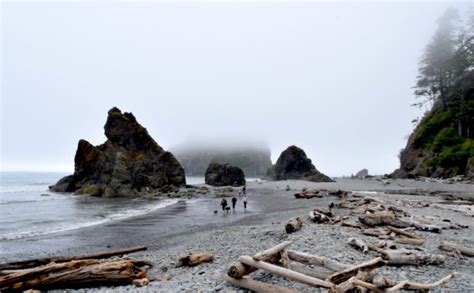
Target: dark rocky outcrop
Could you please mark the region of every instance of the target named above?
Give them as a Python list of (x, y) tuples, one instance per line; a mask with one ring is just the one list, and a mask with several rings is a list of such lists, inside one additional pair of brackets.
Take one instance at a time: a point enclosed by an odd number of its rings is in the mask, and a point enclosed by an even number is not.
[(291, 146), (281, 153), (281, 154), (273, 168), (274, 177), (276, 180), (299, 179), (316, 182), (333, 182), (333, 180), (327, 176), (319, 172), (312, 163), (303, 150), (295, 146)]
[(85, 140), (79, 141), (75, 157), (75, 170), (74, 174), (63, 178), (49, 188), (53, 191), (62, 192), (72, 192), (102, 196), (124, 196), (137, 195), (141, 193), (155, 190), (168, 191), (185, 185), (185, 176), (183, 168), (171, 153), (164, 150), (154, 141), (145, 128), (140, 125), (132, 113), (122, 113), (118, 108), (112, 108), (108, 113), (108, 117), (104, 129), (107, 140), (103, 145), (94, 146)]
[(209, 165), (205, 173), (205, 183), (209, 185), (216, 186), (240, 186), (245, 185), (245, 175), (243, 171), (239, 168), (226, 163), (220, 163), (216, 161), (212, 161)]

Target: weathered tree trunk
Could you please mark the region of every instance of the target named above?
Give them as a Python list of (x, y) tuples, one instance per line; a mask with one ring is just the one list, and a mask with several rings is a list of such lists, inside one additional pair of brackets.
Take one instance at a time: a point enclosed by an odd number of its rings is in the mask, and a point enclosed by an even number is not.
[(200, 252), (202, 253), (197, 253), (181, 257), (180, 257), (176, 266), (179, 267), (184, 266), (188, 266), (190, 267), (198, 265), (205, 262), (212, 262), (213, 260), (213, 254), (210, 252)]
[(455, 251), (459, 252), (464, 255), (471, 257), (473, 257), (474, 255), (474, 249), (455, 243), (446, 241), (442, 241), (439, 247), (440, 249), (448, 251)]
[(33, 259), (24, 261), (13, 262), (0, 265), (0, 271), (5, 270), (14, 270), (30, 268), (38, 266), (45, 265), (52, 262), (56, 263), (60, 263), (67, 262), (75, 260), (92, 259), (100, 259), (109, 258), (113, 256), (118, 256), (132, 253), (146, 250), (148, 248), (145, 246), (137, 246), (128, 248), (109, 251), (105, 252), (81, 255), (82, 256), (68, 256), (54, 257)]
[(7, 275), (0, 278), (0, 291), (34, 289), (47, 290), (63, 288), (75, 288), (95, 286), (106, 286), (124, 284), (130, 284), (135, 279), (141, 279), (146, 277), (148, 264), (140, 261), (128, 260), (109, 261), (101, 262), (97, 260), (79, 260), (69, 262), (49, 265), (38, 268), (20, 270), (20, 272)]
[(388, 264), (393, 265), (418, 265), (431, 264), (436, 265), (444, 263), (446, 258), (442, 255), (432, 254), (428, 254), (421, 251), (415, 250), (399, 249), (397, 250), (385, 250), (381, 251), (383, 259), (387, 261)]
[(288, 223), (286, 224), (285, 229), (286, 233), (292, 233), (297, 231), (301, 229), (303, 222), (301, 218), (299, 217), (295, 217), (291, 219), (290, 219)]

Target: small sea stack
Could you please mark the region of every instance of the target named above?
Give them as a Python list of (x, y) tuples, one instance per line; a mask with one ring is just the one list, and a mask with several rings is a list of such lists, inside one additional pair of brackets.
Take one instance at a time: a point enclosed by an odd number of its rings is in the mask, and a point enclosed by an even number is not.
[(183, 169), (172, 153), (166, 151), (156, 143), (145, 128), (139, 124), (132, 113), (122, 113), (119, 109), (114, 107), (109, 112), (104, 128), (107, 141), (100, 145), (94, 146), (84, 139), (79, 141), (75, 157), (75, 170), (74, 174), (64, 177), (54, 185), (50, 186), (50, 190), (58, 192), (74, 192), (80, 194), (86, 194), (111, 197), (118, 196), (136, 196), (145, 192), (174, 190), (185, 185), (185, 174)]
[(205, 183), (212, 186), (242, 186), (246, 183), (245, 179), (245, 175), (242, 169), (238, 167), (225, 163), (221, 163), (216, 161), (212, 161), (209, 165), (205, 173)]
[(292, 145), (282, 152), (276, 163), (273, 168), (273, 177), (277, 180), (298, 179), (316, 182), (333, 182), (333, 180), (327, 176), (317, 170), (315, 166), (312, 163), (311, 159), (308, 158), (305, 153), (302, 149), (296, 146)]

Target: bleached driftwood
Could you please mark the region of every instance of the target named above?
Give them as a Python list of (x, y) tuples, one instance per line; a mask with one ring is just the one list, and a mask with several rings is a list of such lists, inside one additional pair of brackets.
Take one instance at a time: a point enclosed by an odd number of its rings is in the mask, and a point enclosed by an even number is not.
[(210, 252), (199, 252), (201, 253), (196, 253), (189, 255), (183, 256), (179, 258), (176, 267), (187, 266), (191, 267), (194, 266), (207, 262), (212, 262), (213, 260), (213, 254)]
[(392, 287), (385, 290), (386, 293), (392, 293), (397, 292), (402, 289), (407, 290), (429, 290), (437, 287), (441, 285), (454, 278), (457, 274), (458, 273), (454, 272), (439, 280), (433, 283), (430, 283), (426, 284), (413, 282), (407, 280), (403, 281)]
[(385, 262), (382, 258), (378, 257), (368, 261), (355, 266), (350, 267), (346, 269), (335, 273), (329, 276), (326, 280), (335, 284), (339, 284), (349, 279), (354, 276), (359, 272), (357, 271), (369, 271), (382, 266), (386, 263)]
[(333, 284), (320, 279), (314, 278), (294, 271), (271, 264), (263, 261), (255, 261), (249, 256), (240, 256), (238, 260), (242, 263), (256, 268), (261, 269), (274, 274), (279, 275), (288, 279), (296, 281), (315, 287), (332, 288)]
[(350, 265), (344, 264), (334, 260), (328, 259), (330, 258), (321, 257), (302, 252), (292, 250), (288, 250), (288, 253), (290, 260), (296, 261), (301, 263), (313, 265), (317, 265), (328, 269), (332, 271), (340, 271), (346, 269), (350, 267)]
[(301, 218), (299, 217), (293, 217), (295, 218), (291, 218), (287, 224), (285, 225), (285, 229), (286, 233), (292, 233), (297, 231), (301, 229), (303, 222)]
[(473, 257), (474, 255), (474, 249), (469, 247), (464, 246), (453, 242), (444, 241), (442, 241), (438, 248), (446, 251), (455, 251), (460, 253), (466, 256)]
[(224, 280), (236, 286), (237, 286), (251, 290), (257, 292), (264, 292), (287, 293), (296, 293), (296, 291), (289, 289), (280, 287), (275, 285), (262, 282), (247, 278), (236, 279), (229, 276), (225, 275)]
[(300, 273), (323, 280), (333, 273), (333, 271), (330, 271), (326, 269), (318, 268), (308, 268), (300, 263), (293, 261), (292, 260), (289, 267), (293, 270)]
[(388, 264), (393, 265), (418, 265), (431, 264), (436, 265), (444, 263), (446, 258), (442, 255), (425, 253), (418, 250), (398, 249), (396, 250), (384, 250), (380, 251), (384, 260), (386, 260)]
[[(281, 250), (285, 249), (289, 245), (291, 244), (291, 241), (286, 241), (279, 244), (269, 249), (259, 252), (253, 256), (253, 260), (258, 260), (265, 261), (270, 263), (275, 264), (279, 263), (281, 258)], [(237, 262), (232, 263), (227, 272), (227, 275), (233, 278), (239, 279), (246, 275), (247, 275), (257, 270), (255, 267), (248, 266), (237, 261)]]
[(342, 221), (341, 224), (341, 226), (354, 228), (358, 229), (362, 229), (362, 228), (359, 224), (347, 221)]
[(368, 253), (369, 249), (367, 245), (363, 240), (356, 238), (349, 238), (348, 241), (349, 244), (354, 247), (360, 250), (362, 250), (363, 254)]
[(259, 252), (253, 256), (253, 259), (257, 261), (262, 260), (267, 260), (272, 257), (279, 254), (282, 250), (288, 247), (292, 242), (293, 241), (285, 241), (269, 249)]

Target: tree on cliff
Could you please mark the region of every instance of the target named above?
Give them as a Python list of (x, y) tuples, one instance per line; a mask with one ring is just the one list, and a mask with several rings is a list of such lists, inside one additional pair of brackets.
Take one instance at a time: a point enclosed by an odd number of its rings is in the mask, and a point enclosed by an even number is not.
[(431, 101), (435, 106), (440, 104), (444, 111), (449, 111), (457, 121), (458, 134), (462, 136), (471, 137), (474, 135), (472, 128), (472, 121), (474, 104), (472, 95), (474, 62), (474, 17), (474, 11), (471, 10), (464, 29), (462, 26), (457, 29), (456, 25), (460, 20), (458, 12), (454, 9), (450, 8), (438, 19), (438, 26), (432, 39), (426, 48), (420, 63), (419, 74), (416, 84), (415, 94), (424, 99), (419, 105)]
[(447, 97), (449, 88), (454, 84), (455, 78), (454, 69), (451, 62), (455, 54), (455, 47), (454, 43), (455, 33), (455, 24), (459, 17), (457, 10), (450, 8), (438, 20), (438, 26), (432, 39), (426, 48), (420, 63), (418, 81), (417, 79), (415, 94), (425, 99), (422, 103), (428, 101), (441, 102), (445, 111), (448, 107), (448, 99)]

